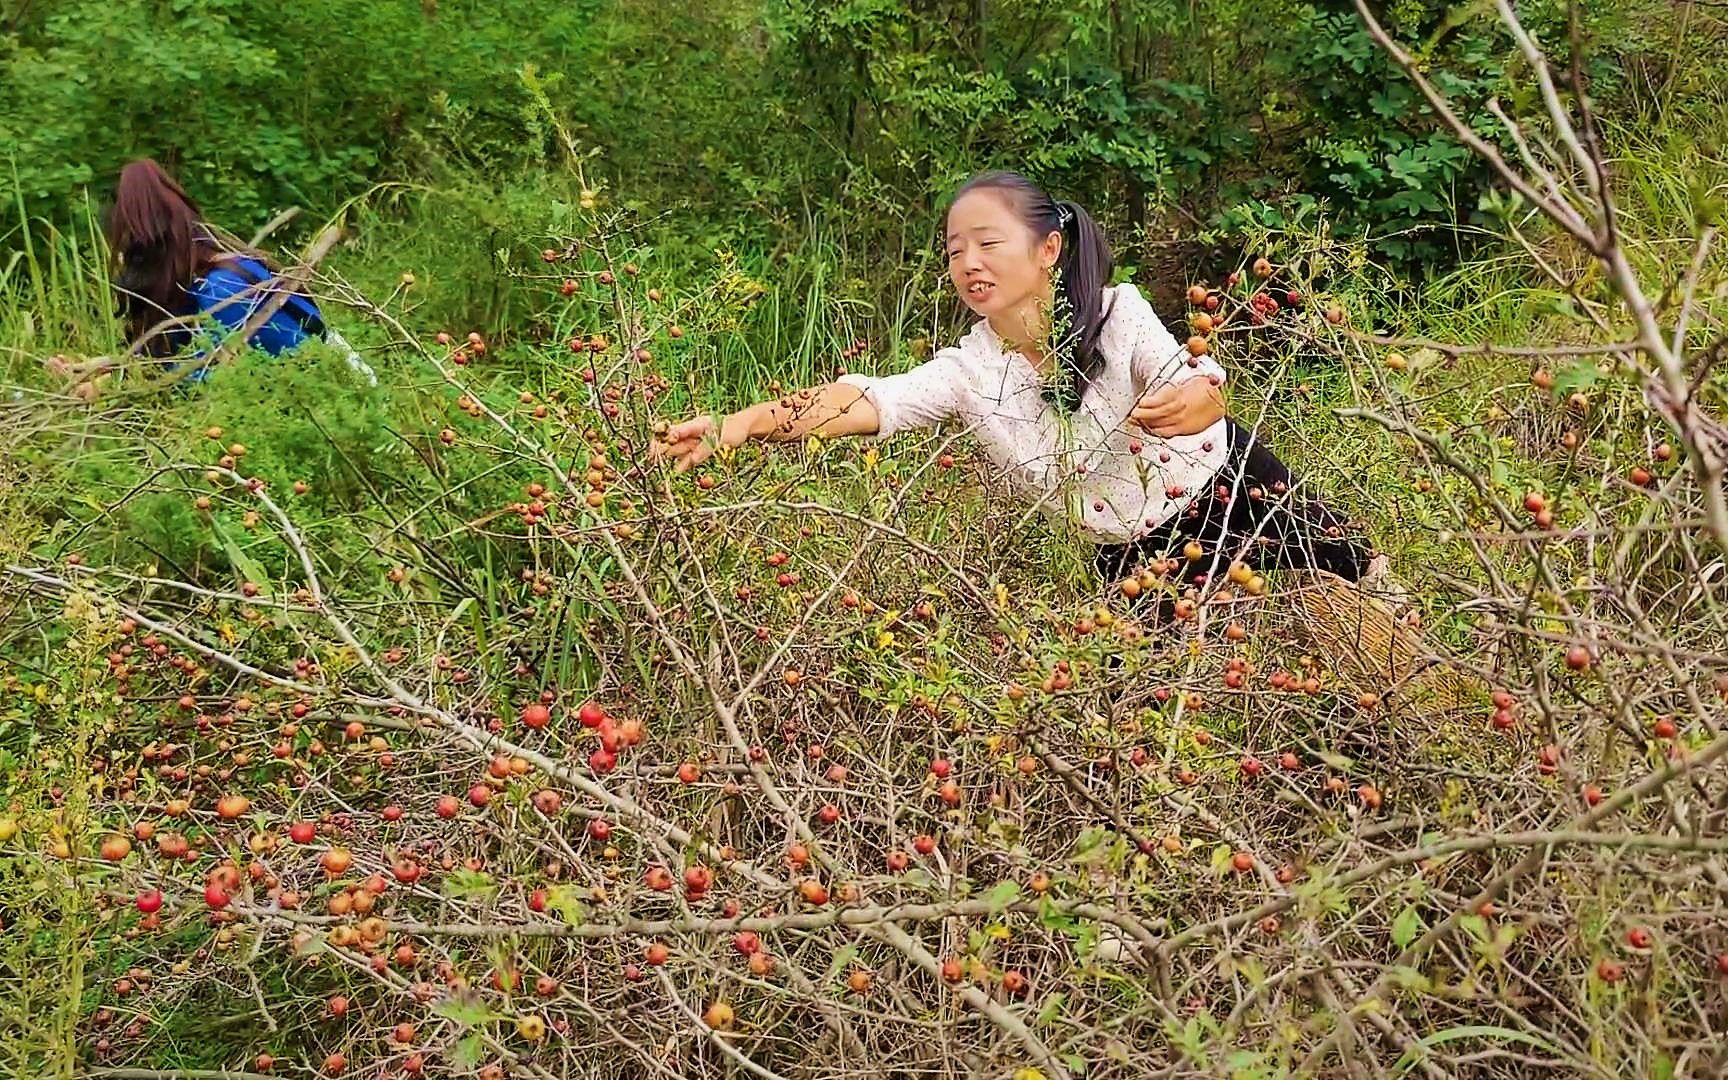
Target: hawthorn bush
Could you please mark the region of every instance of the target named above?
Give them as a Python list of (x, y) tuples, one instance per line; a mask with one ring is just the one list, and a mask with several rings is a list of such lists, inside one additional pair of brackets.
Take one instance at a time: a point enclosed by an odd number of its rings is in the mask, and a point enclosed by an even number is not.
[[(676, 478), (645, 453), (658, 423), (745, 388), (715, 384), (721, 344), (759, 294), (729, 275), (693, 285), (636, 245), (630, 217), (596, 197), (559, 220), (520, 283), (545, 295), (546, 342), (405, 326), (401, 310), (326, 274), (321, 286), (400, 342), (387, 416), (359, 398), (334, 445), (364, 452), (381, 432), (407, 448), (352, 465), (248, 402), (252, 377), (234, 370), (176, 413), (183, 441), (163, 446), (150, 411), (120, 407), (78, 418), (148, 469), (101, 479), (53, 521), (30, 491), (0, 486), (6, 532), (0, 936), (10, 1069), (143, 1077), (203, 1069), (234, 1075), (1215, 1075), (1322, 1073), (1712, 1075), (1721, 1073), (1728, 965), (1722, 873), (1728, 669), (1724, 661), (1720, 261), (1705, 223), (1671, 299), (1652, 301), (1642, 283), (1674, 238), (1644, 244), (1604, 212), (1614, 189), (1552, 195), (1530, 184), (1531, 199), (1601, 278), (1563, 278), (1578, 312), (1554, 345), (1403, 339), (1368, 331), (1345, 290), (1352, 253), (1318, 237), (1256, 249), (1223, 281), (1192, 283), (1189, 328), (1232, 365), (1234, 404), (1368, 521), (1416, 595), (1396, 609), (1311, 576), (1254, 573), (1231, 551), (1176, 552), (1125, 582), (1088, 580), (1079, 545), (1030, 520), (960, 436), (742, 449)], [(102, 541), (133, 501), (178, 502), (179, 528), (232, 555), (177, 571)], [(10, 401), (12, 461), (65, 434), (71, 406), (40, 392)], [(850, 338), (838, 362), (884, 368), (914, 361), (906, 344)], [(1378, 457), (1386, 486), (1352, 492), (1350, 448)], [(329, 370), (314, 354), (278, 360), (290, 386)]]

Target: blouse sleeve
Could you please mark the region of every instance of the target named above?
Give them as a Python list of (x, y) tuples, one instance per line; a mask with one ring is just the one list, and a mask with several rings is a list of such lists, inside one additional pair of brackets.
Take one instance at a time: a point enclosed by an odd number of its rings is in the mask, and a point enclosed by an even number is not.
[(188, 365), (171, 365), (170, 370), (190, 365), (191, 371), (186, 377), (187, 381), (201, 382), (209, 375), (209, 369), (199, 363), (213, 353), (226, 335), (240, 329), (255, 308), (256, 298), (240, 296), (250, 285), (244, 279), (218, 266), (187, 288), (198, 312), (209, 320), (194, 331), (191, 340), (194, 347)]
[(1226, 379), (1225, 371), (1210, 354), (1196, 358), (1189, 354), (1185, 344), (1178, 342), (1156, 312), (1131, 283), (1123, 283), (1118, 302), (1126, 305), (1125, 314), (1131, 321), (1133, 340), (1133, 368), (1136, 387), (1142, 392), (1160, 384), (1177, 384), (1201, 377), (1211, 377), (1215, 385), (1222, 385)]
[(959, 414), (966, 399), (969, 382), (961, 349), (951, 347), (940, 350), (930, 360), (905, 372), (886, 376), (871, 376), (855, 373), (844, 374), (837, 381), (860, 389), (875, 408), (879, 417), (878, 437), (884, 438), (906, 430), (935, 427)]

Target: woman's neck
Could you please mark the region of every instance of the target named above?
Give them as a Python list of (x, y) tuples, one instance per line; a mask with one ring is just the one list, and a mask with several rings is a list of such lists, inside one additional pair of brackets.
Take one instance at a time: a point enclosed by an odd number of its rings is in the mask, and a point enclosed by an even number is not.
[(1048, 358), (1045, 348), (1045, 321), (1042, 313), (1049, 308), (1049, 301), (1034, 297), (1019, 307), (998, 318), (992, 317), (989, 321), (992, 329), (1005, 346), (1022, 354), (1038, 374), (1045, 375), (1048, 365)]

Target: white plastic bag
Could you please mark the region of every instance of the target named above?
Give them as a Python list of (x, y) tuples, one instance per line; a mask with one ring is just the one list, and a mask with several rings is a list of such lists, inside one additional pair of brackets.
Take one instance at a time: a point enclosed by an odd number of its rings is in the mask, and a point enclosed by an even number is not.
[(376, 386), (378, 381), (374, 370), (362, 360), (360, 356), (335, 329), (325, 328), (324, 340), (333, 347), (346, 353), (346, 359), (351, 368), (365, 377), (369, 385)]

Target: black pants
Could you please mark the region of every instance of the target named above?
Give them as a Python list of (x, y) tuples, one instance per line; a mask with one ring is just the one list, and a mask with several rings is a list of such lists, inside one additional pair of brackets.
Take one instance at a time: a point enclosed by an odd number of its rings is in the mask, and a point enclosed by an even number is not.
[[(1255, 570), (1309, 568), (1327, 570), (1353, 582), (1360, 579), (1373, 553), (1338, 515), (1317, 501), (1290, 495), (1294, 481), (1287, 467), (1247, 429), (1228, 419), (1228, 458), (1214, 481), (1213, 489), (1197, 498), (1190, 507), (1147, 536), (1131, 544), (1100, 545), (1096, 558), (1097, 569), (1106, 582), (1126, 578), (1142, 564), (1172, 556), (1182, 565), (1184, 582), (1203, 582), (1207, 573), (1220, 572), (1239, 559)], [(1204, 554), (1198, 562), (1188, 562), (1182, 551), (1191, 540), (1199, 542)]]

